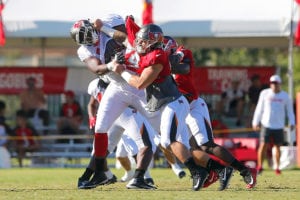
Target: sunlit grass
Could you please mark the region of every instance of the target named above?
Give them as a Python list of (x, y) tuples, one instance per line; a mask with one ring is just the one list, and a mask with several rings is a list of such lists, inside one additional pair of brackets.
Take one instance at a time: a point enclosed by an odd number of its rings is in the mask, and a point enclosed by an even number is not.
[[(263, 175), (258, 177), (258, 182), (257, 187), (251, 190), (246, 189), (241, 177), (236, 171), (232, 179), (229, 187), (226, 191), (218, 192), (218, 182), (210, 187), (197, 192), (191, 191), (191, 180), (188, 176), (179, 180), (170, 169), (155, 168), (151, 172), (158, 189), (154, 191), (134, 190), (129, 190), (125, 188), (126, 183), (116, 183), (112, 185), (100, 186), (91, 190), (77, 190), (77, 180), (83, 171), (83, 168), (72, 169), (54, 168), (48, 169), (15, 168), (11, 169), (4, 169), (0, 170), (0, 199), (10, 200), (19, 199), (73, 199), (154, 199), (184, 199), (207, 199), (211, 200), (220, 199), (231, 199), (235, 200), (253, 199), (258, 200), (281, 199), (300, 199), (300, 170), (293, 170), (283, 171), (283, 175), (276, 176), (273, 171), (266, 170)], [(124, 171), (113, 168), (112, 170), (117, 177), (121, 177)]]

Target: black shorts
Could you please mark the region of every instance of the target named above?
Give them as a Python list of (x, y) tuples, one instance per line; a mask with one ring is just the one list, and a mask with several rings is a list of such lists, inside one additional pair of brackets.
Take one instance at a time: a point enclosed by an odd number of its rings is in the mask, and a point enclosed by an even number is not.
[(280, 145), (284, 143), (284, 129), (273, 129), (267, 128), (262, 126), (261, 128), (260, 135), (260, 142), (268, 143), (272, 143), (275, 144)]

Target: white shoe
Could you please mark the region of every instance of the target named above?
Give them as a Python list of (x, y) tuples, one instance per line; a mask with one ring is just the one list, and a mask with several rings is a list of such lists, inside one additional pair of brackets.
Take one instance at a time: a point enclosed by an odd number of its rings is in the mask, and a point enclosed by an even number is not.
[(134, 171), (132, 170), (128, 171), (126, 171), (123, 177), (121, 177), (120, 181), (122, 182), (126, 182), (132, 179), (134, 175)]

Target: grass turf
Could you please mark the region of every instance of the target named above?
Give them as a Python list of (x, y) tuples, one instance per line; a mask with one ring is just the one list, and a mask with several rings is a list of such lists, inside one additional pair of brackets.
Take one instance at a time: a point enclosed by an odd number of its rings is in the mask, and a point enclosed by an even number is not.
[[(158, 189), (154, 191), (136, 190), (129, 190), (125, 188), (126, 183), (117, 183), (110, 185), (102, 186), (89, 190), (77, 190), (77, 178), (82, 174), (83, 170), (78, 168), (74, 169), (58, 168), (45, 169), (33, 168), (15, 168), (11, 169), (0, 169), (0, 200), (31, 199), (29, 200), (41, 199), (45, 200), (49, 199), (68, 199), (72, 200), (77, 199), (114, 199), (147, 199), (158, 200), (169, 199), (180, 200), (199, 199), (203, 200), (207, 199), (212, 200), (222, 199), (241, 200), (266, 200), (273, 199), (287, 200), (300, 199), (300, 170), (289, 170), (283, 171), (282, 175), (276, 176), (273, 171), (265, 170), (262, 175), (258, 176), (258, 182), (256, 188), (250, 190), (246, 188), (241, 176), (236, 171), (232, 178), (228, 189), (224, 191), (218, 191), (219, 182), (217, 182), (209, 188), (205, 188), (196, 192), (191, 190), (191, 180), (188, 176), (182, 179), (177, 178), (170, 169), (160, 168), (154, 168), (151, 172)], [(112, 168), (112, 172), (120, 178), (124, 171)]]

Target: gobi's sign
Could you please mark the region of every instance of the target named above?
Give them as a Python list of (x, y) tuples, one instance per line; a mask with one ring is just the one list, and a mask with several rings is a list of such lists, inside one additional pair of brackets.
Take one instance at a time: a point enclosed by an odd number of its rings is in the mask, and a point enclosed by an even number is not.
[(36, 88), (42, 88), (45, 93), (61, 93), (64, 91), (66, 82), (67, 68), (63, 67), (36, 68), (26, 67), (4, 67), (0, 69), (0, 94), (17, 94), (26, 88), (26, 78), (33, 77), (36, 81)]

